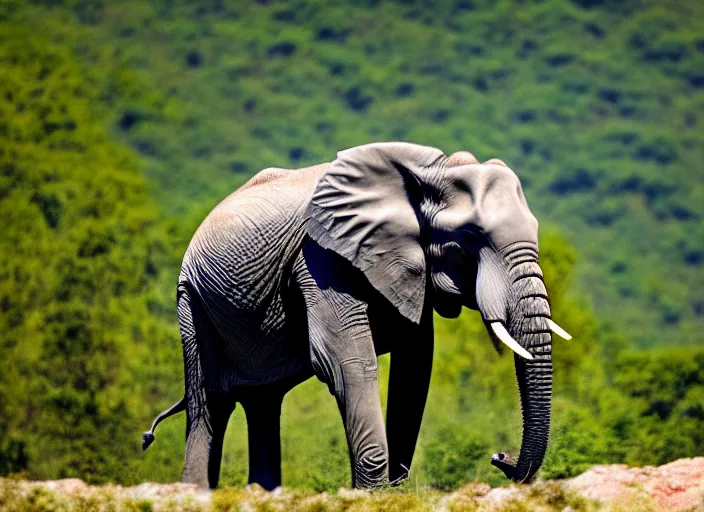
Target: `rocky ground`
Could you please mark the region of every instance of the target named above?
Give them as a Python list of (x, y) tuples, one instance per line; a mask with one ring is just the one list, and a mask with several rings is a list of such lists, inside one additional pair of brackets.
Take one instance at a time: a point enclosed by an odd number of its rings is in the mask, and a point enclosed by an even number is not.
[(335, 494), (319, 494), (283, 489), (268, 493), (256, 486), (222, 489), (212, 492), (200, 490), (193, 485), (145, 483), (131, 488), (113, 485), (90, 486), (76, 479), (39, 482), (20, 480), (0, 479), (0, 510), (17, 511), (86, 511), (90, 510), (119, 511), (257, 511), (378, 511), (385, 510), (409, 512), (427, 510), (448, 511), (598, 511), (704, 511), (704, 457), (679, 460), (660, 467), (629, 468), (623, 465), (596, 466), (577, 477), (566, 480), (537, 482), (530, 486), (515, 486), (491, 489), (487, 484), (473, 483), (451, 493), (411, 489), (370, 492), (341, 489)]

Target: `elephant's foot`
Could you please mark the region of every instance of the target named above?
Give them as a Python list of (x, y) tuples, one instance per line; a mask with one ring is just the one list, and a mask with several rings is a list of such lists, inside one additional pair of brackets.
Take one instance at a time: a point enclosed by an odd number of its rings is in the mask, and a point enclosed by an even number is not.
[[(393, 487), (401, 485), (403, 482), (409, 478), (409, 468), (402, 464), (399, 464), (400, 468), (400, 473), (397, 477), (392, 480), (390, 480), (389, 485)], [(391, 479), (391, 474), (390, 477)]]
[(379, 446), (372, 446), (367, 449), (365, 454), (357, 460), (355, 465), (354, 478), (355, 488), (367, 489), (369, 490), (389, 486), (388, 473), (388, 459), (385, 450)]

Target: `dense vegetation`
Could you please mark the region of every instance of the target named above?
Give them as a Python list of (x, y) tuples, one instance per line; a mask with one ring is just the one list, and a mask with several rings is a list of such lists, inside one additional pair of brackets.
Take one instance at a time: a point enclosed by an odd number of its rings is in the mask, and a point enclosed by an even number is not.
[[(79, 476), (90, 481), (176, 480), (183, 460), (183, 417), (160, 425), (155, 445), (142, 455), (138, 441), (155, 413), (182, 395), (181, 356), (173, 300), (179, 258), (201, 217), (220, 199), (261, 167), (302, 165), (332, 159), (336, 150), (375, 140), (406, 139), (451, 151), (468, 148), (483, 159), (499, 155), (521, 175), (531, 207), (542, 222), (541, 252), (556, 319), (576, 336), (574, 341), (556, 343), (554, 430), (543, 476), (566, 477), (600, 461), (651, 464), (704, 453), (704, 353), (700, 331), (704, 326), (702, 200), (704, 36), (697, 24), (703, 14), (701, 2), (488, 2), (368, 2), (364, 5), (311, 1), (259, 3), (55, 0), (29, 3), (0, 0), (0, 285), (0, 474), (20, 473), (35, 478)], [(450, 488), (474, 479), (500, 484), (505, 480), (488, 462), (492, 451), (519, 444), (520, 418), (511, 357), (496, 354), (475, 314), (467, 312), (457, 321), (438, 321), (435, 374), (411, 484)], [(285, 484), (321, 490), (347, 484), (349, 471), (341, 421), (325, 386), (311, 380), (291, 393), (283, 408)], [(245, 427), (241, 409), (233, 417), (226, 442), (222, 483), (239, 484), (246, 479)]]
[[(135, 418), (146, 412), (144, 380), (135, 378), (135, 371), (144, 377), (161, 376), (166, 364), (178, 365), (178, 354), (165, 351), (177, 331), (172, 325), (172, 305), (159, 296), (159, 282), (173, 273), (174, 256), (171, 229), (157, 218), (133, 153), (109, 141), (106, 128), (93, 120), (103, 116), (101, 102), (66, 48), (57, 49), (41, 36), (4, 22), (0, 35), (0, 211), (4, 226), (0, 244), (0, 320), (2, 355), (0, 366), (0, 471), (7, 473), (30, 466), (36, 475), (80, 475), (99, 480), (119, 470), (120, 461), (134, 452), (124, 440), (132, 436)], [(165, 303), (169, 314), (160, 313)]]
[(32, 27), (38, 18), (57, 44), (70, 45), (84, 64), (102, 75), (99, 94), (111, 105), (113, 133), (136, 148), (160, 205), (192, 222), (249, 175), (266, 166), (294, 166), (330, 160), (338, 149), (376, 140), (409, 140), (436, 146), (448, 152), (466, 148), (484, 160), (499, 155), (521, 175), (531, 207), (542, 221), (558, 222), (581, 256), (577, 284), (587, 293), (599, 316), (617, 322), (639, 346), (697, 344), (704, 322), (703, 243), (704, 188), (701, 116), (704, 99), (704, 37), (700, 28), (704, 7), (697, 1), (534, 1), (351, 2), (337, 1), (189, 2), (74, 0), (44, 0), (37, 9), (6, 7)]

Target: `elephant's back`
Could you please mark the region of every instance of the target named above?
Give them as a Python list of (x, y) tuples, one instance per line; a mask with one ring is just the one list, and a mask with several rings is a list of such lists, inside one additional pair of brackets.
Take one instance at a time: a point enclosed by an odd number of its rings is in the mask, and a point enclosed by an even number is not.
[(298, 170), (268, 169), (261, 172), (219, 204), (205, 219), (192, 239), (184, 258), (180, 279), (189, 282), (200, 297), (205, 308), (224, 340), (224, 350), (229, 358), (240, 365), (239, 373), (256, 375), (273, 366), (291, 364), (290, 328), (287, 324), (287, 308), (288, 274), (306, 233), (306, 210), (319, 178), (328, 166), (322, 165)]
[(309, 167), (297, 169), (273, 168), (266, 168), (255, 175), (232, 194), (230, 197), (241, 195), (246, 191), (256, 186), (270, 184), (275, 188), (280, 186), (309, 188), (312, 184), (314, 186), (331, 163), (328, 162)]
[(211, 273), (221, 281), (235, 279), (239, 285), (259, 280), (278, 266), (286, 256), (293, 257), (286, 253), (295, 248), (290, 245), (297, 239), (302, 237), (306, 221), (305, 214), (317, 182), (329, 164), (323, 164), (301, 169), (287, 169), (269, 168), (260, 172), (216, 206), (204, 220), (194, 235), (186, 253), (183, 266), (187, 270)]

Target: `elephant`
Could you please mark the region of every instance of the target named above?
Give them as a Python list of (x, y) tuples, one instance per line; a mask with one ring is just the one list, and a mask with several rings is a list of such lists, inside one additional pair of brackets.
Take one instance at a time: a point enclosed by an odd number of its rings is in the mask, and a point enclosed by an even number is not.
[[(490, 461), (515, 482), (530, 482), (542, 464), (549, 438), (552, 383), (552, 331), (570, 337), (553, 321), (538, 257), (538, 222), (529, 210), (518, 176), (500, 159), (480, 163), (469, 151), (446, 155), (440, 149), (403, 142), (377, 142), (340, 151), (334, 161), (296, 170), (269, 168), (261, 171), (213, 209), (195, 233), (185, 253), (177, 286), (177, 307), (185, 370), (185, 397), (155, 419), (151, 430), (143, 435), (144, 450), (152, 443), (157, 423), (184, 409), (187, 415), (185, 462), (181, 480), (214, 489), (218, 483), (224, 436), (228, 420), (238, 402), (245, 410), (248, 428), (249, 481), (270, 490), (281, 484), (280, 414), (283, 397), (292, 388), (314, 376), (327, 385), (338, 404), (348, 442), (353, 488), (374, 488), (398, 484), (408, 477), (426, 404), (433, 357), (433, 311), (445, 318), (457, 318), (463, 307), (478, 310), (496, 347), (500, 341), (513, 350), (523, 418), (523, 433), (519, 457), (515, 462), (500, 452)], [(378, 388), (377, 356), (388, 353), (391, 357), (386, 422), (383, 417)]]

